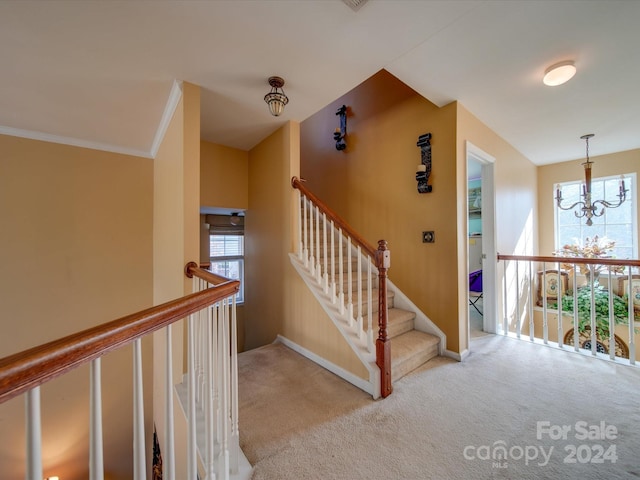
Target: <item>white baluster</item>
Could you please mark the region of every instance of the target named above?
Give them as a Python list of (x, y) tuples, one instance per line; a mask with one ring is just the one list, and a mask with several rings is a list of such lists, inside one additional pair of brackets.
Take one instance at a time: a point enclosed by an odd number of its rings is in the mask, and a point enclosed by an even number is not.
[[(611, 360), (615, 360), (615, 323), (614, 314), (613, 299), (613, 295), (608, 295), (609, 305), (608, 303), (609, 313), (609, 354)], [(608, 266), (608, 292), (612, 292), (612, 275), (611, 266)]]
[(195, 479), (197, 475), (197, 439), (196, 435), (197, 431), (196, 412), (196, 385), (195, 362), (195, 315), (193, 314), (188, 316), (187, 325), (187, 479)]
[(175, 453), (174, 430), (173, 388), (172, 355), (172, 325), (166, 326), (165, 377), (165, 432), (166, 444), (163, 454), (163, 480), (165, 475), (167, 480), (175, 480)]
[(548, 301), (546, 291), (547, 293), (546, 284), (547, 286), (546, 274), (546, 270), (547, 270), (545, 261), (543, 263), (543, 268), (542, 281), (543, 289), (542, 287), (543, 295), (543, 340), (544, 344), (548, 344), (548, 318), (547, 305)]
[(577, 353), (579, 350), (579, 324), (578, 309), (577, 307), (578, 303), (577, 290), (578, 292), (577, 283), (577, 265), (573, 264), (574, 279), (573, 298), (573, 317), (574, 349)]
[(298, 256), (299, 260), (303, 261), (303, 242), (302, 227), (303, 223), (302, 210), (303, 208), (301, 203), (302, 201), (302, 196), (300, 190), (296, 190), (297, 194), (297, 199), (298, 221), (298, 226), (297, 230), (299, 242), (298, 243)]
[(231, 320), (231, 400), (232, 404), (231, 411), (231, 427), (230, 466), (232, 474), (237, 474), (239, 467), (239, 422), (238, 371), (237, 333), (236, 300), (235, 295), (231, 297), (232, 301)]
[(367, 257), (367, 263), (368, 267), (367, 276), (367, 320), (368, 350), (370, 353), (374, 352), (373, 320), (372, 310), (373, 310), (372, 283), (373, 282), (372, 275), (372, 261), (371, 257)]
[(343, 233), (341, 228), (339, 231), (339, 294), (339, 306), (340, 314), (343, 315), (344, 313), (344, 277), (343, 254)]
[(133, 417), (134, 425), (134, 480), (146, 480), (146, 475), (145, 435), (144, 428), (144, 403), (143, 386), (142, 363), (142, 354), (141, 339), (139, 338), (134, 341), (134, 368), (133, 379), (134, 401)]
[(591, 331), (591, 352), (593, 356), (596, 356), (597, 350), (597, 340), (596, 323), (595, 300), (595, 293), (594, 284), (595, 272), (593, 267), (590, 263), (589, 267), (590, 271), (591, 292), (590, 301), (591, 299), (590, 305), (591, 323), (590, 321)]
[(503, 334), (508, 336), (508, 289), (507, 285), (508, 281), (507, 282), (508, 270), (508, 260), (504, 260), (503, 281)]
[(321, 285), (322, 277), (322, 273), (320, 261), (321, 260), (320, 241), (320, 213), (319, 208), (320, 207), (316, 206), (316, 259), (317, 263), (316, 268), (316, 281)]
[(304, 252), (303, 254), (305, 267), (308, 268), (309, 266), (309, 254), (308, 243), (307, 226), (308, 220), (307, 201), (306, 197), (303, 197), (303, 240)]
[(347, 283), (347, 292), (348, 300), (347, 304), (348, 320), (349, 327), (353, 327), (354, 319), (353, 309), (352, 286), (352, 262), (351, 241), (348, 237), (347, 244), (347, 276), (348, 274)]
[(515, 276), (516, 280), (515, 284), (516, 288), (516, 335), (519, 340), (521, 336), (521, 326), (520, 303), (519, 280), (519, 263), (520, 262), (516, 261), (515, 266)]
[(329, 288), (328, 277), (329, 279), (328, 270), (328, 252), (327, 231), (328, 227), (326, 213), (323, 213), (323, 244), (324, 262), (323, 283), (324, 293), (328, 294)]
[(309, 207), (309, 265), (308, 267), (311, 274), (315, 276), (315, 268), (314, 245), (314, 223), (313, 219), (314, 215), (314, 207), (310, 202)]
[(26, 392), (25, 406), (26, 418), (26, 436), (27, 462), (26, 466), (27, 470), (26, 475), (26, 480), (42, 480), (43, 476), (42, 469), (41, 429), (40, 390), (39, 386)]
[(335, 252), (335, 240), (336, 230), (334, 222), (332, 220), (331, 225), (331, 293), (332, 303), (335, 304), (337, 300), (336, 291), (336, 281), (335, 274), (336, 276), (335, 265), (336, 261)]
[(535, 337), (534, 333), (534, 320), (533, 315), (534, 317), (533, 302), (533, 278), (534, 280), (533, 271), (533, 263), (529, 261), (529, 275), (528, 279), (529, 287), (529, 333), (530, 341), (533, 342)]
[(215, 473), (215, 411), (214, 391), (215, 379), (215, 350), (216, 345), (214, 341), (216, 328), (217, 306), (208, 306), (206, 332), (206, 349), (205, 376), (206, 380), (205, 411), (205, 480), (214, 480), (216, 476)]
[(629, 335), (629, 360), (631, 365), (635, 365), (636, 361), (635, 323), (634, 320), (634, 306), (633, 297), (634, 299), (632, 284), (632, 279), (633, 279), (631, 266), (629, 266), (628, 269), (629, 270), (628, 275), (628, 301)]
[(228, 352), (229, 338), (227, 334), (227, 315), (226, 300), (221, 301), (221, 308), (219, 326), (219, 359), (221, 375), (220, 408), (220, 412), (218, 417), (221, 429), (221, 433), (220, 452), (218, 458), (218, 473), (220, 478), (224, 480), (228, 480), (229, 476), (228, 425), (229, 417), (228, 408), (229, 410), (228, 394), (229, 396)]
[(91, 480), (101, 480), (104, 478), (103, 457), (102, 417), (101, 384), (101, 359), (99, 357), (91, 362), (90, 373), (90, 442), (89, 467)]
[[(557, 342), (559, 347), (562, 348), (563, 346), (563, 325), (562, 304), (562, 300), (564, 295), (561, 274), (561, 266), (559, 261), (556, 266), (557, 274), (557, 283), (558, 287), (557, 296)], [(530, 291), (532, 290), (530, 287)]]
[(363, 275), (361, 259), (362, 259), (362, 254), (360, 245), (358, 245), (357, 250), (357, 286), (358, 290), (357, 301), (358, 313), (357, 322), (358, 336), (361, 341), (364, 337), (363, 318), (363, 307), (362, 296), (363, 292), (362, 283), (362, 275)]

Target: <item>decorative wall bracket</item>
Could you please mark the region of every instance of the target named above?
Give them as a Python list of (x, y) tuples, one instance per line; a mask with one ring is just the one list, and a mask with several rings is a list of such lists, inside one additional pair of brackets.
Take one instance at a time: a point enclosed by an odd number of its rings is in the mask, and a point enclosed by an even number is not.
[(431, 133), (422, 134), (418, 139), (417, 145), (421, 150), (421, 163), (417, 168), (416, 176), (417, 186), (418, 193), (430, 193), (432, 190), (432, 186), (428, 184), (429, 177), (431, 172), (431, 147), (430, 143), (431, 137)]
[(346, 115), (347, 107), (344, 105), (340, 107), (336, 113), (340, 118), (340, 127), (336, 129), (333, 135), (334, 139), (336, 143), (336, 149), (339, 151), (346, 150), (346, 145), (345, 138), (347, 131)]

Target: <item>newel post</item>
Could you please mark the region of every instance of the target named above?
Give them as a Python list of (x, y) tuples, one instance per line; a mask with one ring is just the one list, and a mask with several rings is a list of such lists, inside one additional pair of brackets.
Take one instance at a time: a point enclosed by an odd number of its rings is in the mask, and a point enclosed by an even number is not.
[(378, 269), (379, 287), (379, 299), (378, 319), (379, 333), (376, 342), (376, 363), (381, 371), (381, 395), (384, 398), (391, 394), (393, 390), (391, 380), (391, 345), (387, 335), (387, 270), (390, 265), (390, 252), (387, 248), (387, 242), (384, 240), (379, 240), (376, 255), (376, 265)]

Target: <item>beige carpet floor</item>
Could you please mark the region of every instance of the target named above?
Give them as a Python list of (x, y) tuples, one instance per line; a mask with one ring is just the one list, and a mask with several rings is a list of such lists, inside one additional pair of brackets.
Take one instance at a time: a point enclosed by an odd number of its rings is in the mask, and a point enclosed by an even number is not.
[[(393, 395), (378, 401), (280, 344), (275, 344), (240, 354), (240, 445), (254, 467), (253, 479), (342, 479), (346, 480), (421, 479), (627, 479), (640, 477), (640, 370), (505, 337), (490, 335), (473, 339), (471, 354), (463, 364), (439, 357), (395, 383)], [(565, 426), (566, 438), (549, 436)], [(582, 438), (584, 430), (604, 438)]]

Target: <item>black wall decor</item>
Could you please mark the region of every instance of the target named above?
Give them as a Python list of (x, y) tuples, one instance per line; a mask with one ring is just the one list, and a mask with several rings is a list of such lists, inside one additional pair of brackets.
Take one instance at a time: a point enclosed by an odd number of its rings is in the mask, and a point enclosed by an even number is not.
[(432, 136), (430, 132), (422, 135), (418, 139), (417, 145), (421, 150), (421, 163), (418, 167), (416, 174), (417, 186), (418, 193), (430, 193), (432, 190), (432, 186), (428, 184), (429, 177), (431, 172), (431, 148), (430, 141)]
[(347, 107), (344, 105), (340, 107), (336, 113), (340, 118), (340, 127), (336, 129), (333, 135), (334, 139), (336, 143), (336, 148), (339, 152), (346, 149), (345, 135), (346, 137), (347, 128), (346, 117)]

